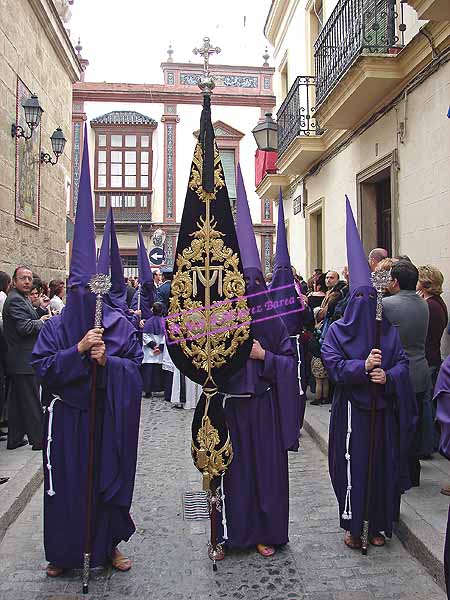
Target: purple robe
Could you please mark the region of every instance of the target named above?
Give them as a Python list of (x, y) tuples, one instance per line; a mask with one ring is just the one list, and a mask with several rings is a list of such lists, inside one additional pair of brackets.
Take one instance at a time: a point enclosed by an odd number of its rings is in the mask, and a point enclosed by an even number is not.
[[(146, 320), (153, 316), (152, 309), (153, 304), (155, 300), (154, 284), (152, 282), (142, 284), (140, 294), (140, 301), (141, 319)], [(138, 310), (138, 306), (139, 290), (136, 290), (131, 302), (131, 310)]]
[[(436, 383), (434, 399), (437, 404), (436, 418), (439, 423), (441, 432), (439, 449), (441, 454), (450, 461), (450, 356), (443, 361)], [(447, 596), (450, 600), (450, 506), (449, 508), (447, 527), (444, 550), (444, 572), (447, 590)]]
[[(365, 370), (365, 360), (374, 346), (375, 332), (375, 293), (372, 287), (362, 286), (354, 290), (342, 319), (331, 325), (322, 346), (322, 359), (330, 379), (335, 385), (331, 413), (329, 437), (329, 467), (331, 480), (339, 504), (340, 526), (356, 537), (361, 536), (366, 492), (372, 403), (371, 384)], [(381, 326), (382, 367), (386, 373), (387, 381), (385, 385), (379, 385), (376, 409), (376, 426), (373, 476), (369, 517), (370, 535), (383, 531), (391, 538), (393, 522), (399, 519), (400, 495), (411, 486), (408, 471), (408, 455), (414, 431), (416, 410), (414, 394), (409, 380), (409, 367), (396, 330), (385, 318)], [(350, 422), (349, 450), (347, 455), (347, 439)], [(350, 461), (350, 478), (348, 474), (348, 457)]]
[[(80, 325), (80, 332), (70, 329), (71, 322), (75, 327), (80, 320), (64, 322), (62, 315), (52, 318), (44, 327), (33, 350), (32, 364), (42, 383), (43, 401), (48, 406), (57, 395), (50, 412), (47, 407), (45, 419), (44, 465), (45, 481), (44, 506), (44, 542), (46, 557), (49, 562), (64, 568), (80, 568), (83, 562), (87, 484), (88, 443), (91, 370), (90, 360), (77, 352), (76, 338), (80, 339), (88, 324)], [(95, 449), (92, 543), (91, 567), (105, 565), (117, 544), (123, 540), (128, 540), (135, 530), (130, 514), (136, 465), (142, 384), (139, 369), (142, 359), (142, 351), (137, 341), (135, 331), (120, 312), (104, 304), (103, 327), (108, 360), (104, 368), (98, 367), (97, 396), (97, 424), (95, 436)], [(81, 309), (81, 302), (74, 296), (74, 305)], [(51, 464), (51, 478), (47, 466)], [(87, 313), (80, 310), (79, 317)]]
[(277, 352), (266, 349), (264, 361), (249, 359), (244, 367), (220, 391), (230, 395), (225, 401), (225, 414), (233, 447), (234, 458), (224, 477), (225, 506), (228, 534), (227, 547), (243, 548), (260, 543), (280, 545), (288, 543), (289, 503), (289, 491), (287, 450), (298, 448), (298, 397), (294, 394), (286, 394), (286, 389), (293, 389), (298, 385), (296, 359), (286, 333), (280, 342)]

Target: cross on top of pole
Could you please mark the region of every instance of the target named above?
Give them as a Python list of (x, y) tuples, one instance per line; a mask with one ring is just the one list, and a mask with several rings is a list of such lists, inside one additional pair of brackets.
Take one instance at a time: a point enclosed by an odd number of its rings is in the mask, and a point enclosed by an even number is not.
[(221, 48), (211, 46), (209, 37), (203, 37), (203, 46), (200, 48), (193, 48), (193, 54), (202, 56), (204, 61), (204, 76), (207, 77), (209, 76), (209, 61), (210, 55), (217, 53), (217, 54), (221, 52)]

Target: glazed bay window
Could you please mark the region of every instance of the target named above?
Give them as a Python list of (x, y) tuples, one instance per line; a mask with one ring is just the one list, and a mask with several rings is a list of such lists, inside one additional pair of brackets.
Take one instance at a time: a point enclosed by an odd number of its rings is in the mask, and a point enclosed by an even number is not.
[(98, 179), (97, 183), (99, 188), (106, 188), (106, 151), (102, 150), (98, 152)]
[(125, 181), (124, 183), (126, 188), (136, 188), (136, 151), (125, 151)]

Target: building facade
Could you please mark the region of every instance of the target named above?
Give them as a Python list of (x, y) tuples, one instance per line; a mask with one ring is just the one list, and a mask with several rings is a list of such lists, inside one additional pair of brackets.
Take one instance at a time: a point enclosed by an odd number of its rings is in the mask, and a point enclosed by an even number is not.
[[(140, 221), (148, 250), (156, 249), (154, 233), (162, 231), (164, 242), (164, 266), (173, 266), (178, 233), (184, 205), (192, 158), (200, 121), (202, 97), (197, 85), (203, 67), (199, 64), (174, 62), (170, 49), (168, 60), (160, 65), (164, 84), (115, 84), (82, 82), (74, 86), (73, 110), (74, 144), (72, 206), (76, 207), (83, 122), (91, 118), (90, 142), (96, 210), (97, 243), (101, 241), (105, 213), (113, 198), (113, 209), (118, 228), (119, 244), (128, 275), (135, 272), (136, 250), (136, 226)], [(255, 175), (254, 160), (256, 145), (251, 130), (274, 105), (273, 86), (273, 69), (266, 63), (260, 67), (211, 65), (211, 72), (217, 77), (212, 102), (212, 115), (217, 144), (220, 152), (233, 211), (236, 199), (236, 169), (239, 162), (244, 175), (256, 235), (264, 268), (269, 271), (272, 259), (275, 230), (271, 202), (259, 198), (255, 191)], [(141, 125), (131, 120), (121, 125), (110, 122), (122, 115), (138, 115), (140, 119), (150, 119), (146, 126), (152, 128), (153, 134), (149, 134), (151, 159), (148, 171), (148, 189), (131, 189), (126, 186), (126, 168), (131, 176), (132, 165), (127, 165), (125, 155), (132, 149), (127, 147), (126, 136), (139, 138)], [(112, 102), (127, 110), (113, 111), (98, 119), (98, 107), (100, 103)], [(121, 152), (122, 167), (110, 161), (113, 153)], [(122, 147), (113, 148), (112, 143), (113, 136), (121, 136)], [(138, 206), (138, 197), (147, 197), (147, 207)], [(142, 183), (142, 174), (136, 166), (136, 183)], [(130, 206), (127, 197), (136, 195), (136, 206)], [(122, 206), (117, 206), (117, 195), (122, 197)], [(106, 163), (99, 162), (99, 157), (105, 158)], [(100, 148), (100, 135), (101, 142), (108, 145)]]
[[(3, 0), (1, 7), (0, 30), (0, 268), (10, 273), (20, 264), (27, 264), (44, 279), (63, 276), (66, 271), (66, 218), (69, 202), (71, 182), (71, 148), (72, 144), (71, 125), (72, 84), (80, 79), (81, 67), (64, 25), (70, 16), (67, 1), (60, 0), (57, 5), (51, 0)], [(29, 100), (32, 94), (36, 95), (43, 112), (39, 125), (31, 133), (26, 121), (22, 103)], [(59, 126), (67, 141), (64, 151), (55, 165), (41, 161), (41, 152), (48, 153), (51, 161), (55, 163), (50, 137)], [(12, 125), (22, 127), (25, 137), (12, 137)]]
[[(260, 197), (276, 199), (281, 184), (284, 195), (285, 211), (292, 261), (301, 273), (308, 276), (316, 268), (341, 270), (346, 262), (345, 231), (345, 193), (350, 197), (366, 250), (379, 246), (387, 248), (391, 256), (407, 253), (416, 264), (434, 264), (450, 282), (450, 121), (447, 117), (450, 100), (450, 3), (439, 0), (379, 0), (363, 2), (355, 0), (274, 0), (266, 20), (265, 35), (274, 47), (278, 134), (277, 172), (267, 173), (257, 188)], [(450, 286), (446, 285), (445, 301), (450, 302)]]

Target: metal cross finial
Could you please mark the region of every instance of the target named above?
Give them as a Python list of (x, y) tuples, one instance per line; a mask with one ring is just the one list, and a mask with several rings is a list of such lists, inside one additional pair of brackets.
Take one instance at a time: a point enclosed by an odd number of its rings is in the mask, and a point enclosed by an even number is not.
[(371, 273), (372, 284), (375, 289), (377, 293), (377, 299), (376, 318), (378, 321), (382, 321), (383, 305), (382, 301), (383, 299), (383, 295), (388, 285), (391, 278), (389, 271), (383, 270), (379, 270)]
[(218, 47), (212, 47), (210, 43), (210, 37), (203, 37), (203, 46), (200, 48), (194, 48), (192, 52), (196, 55), (198, 54), (202, 56), (204, 61), (204, 75), (206, 78), (209, 74), (209, 58), (211, 54), (217, 53), (217, 54), (221, 52), (221, 49)]

